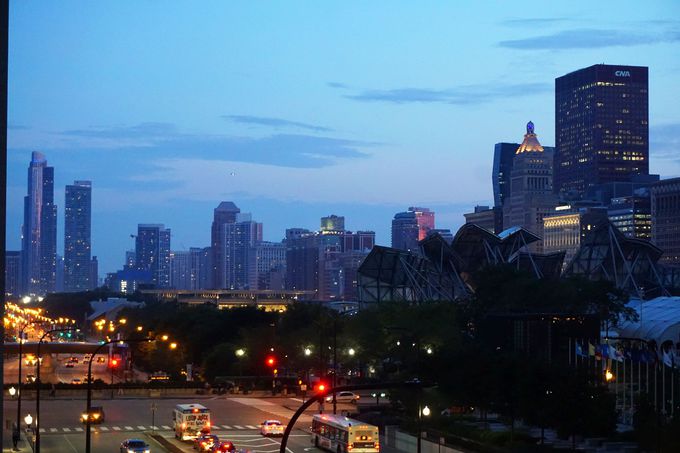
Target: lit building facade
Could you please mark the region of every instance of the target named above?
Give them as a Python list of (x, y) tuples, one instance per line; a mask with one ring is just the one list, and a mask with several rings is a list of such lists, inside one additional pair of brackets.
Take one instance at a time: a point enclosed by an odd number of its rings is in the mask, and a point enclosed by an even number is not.
[(47, 166), (47, 160), (41, 152), (33, 152), (32, 157), (28, 170), (28, 193), (24, 200), (24, 220), (22, 228), (22, 288), (26, 294), (45, 294), (55, 291), (56, 286), (57, 258), (57, 207), (54, 203), (54, 168)]
[(97, 286), (97, 281), (92, 281), (91, 258), (91, 214), (92, 186), (90, 181), (75, 181), (73, 185), (67, 185), (65, 189), (64, 266), (64, 291), (69, 292), (87, 291)]
[(252, 252), (250, 256), (251, 261), (249, 268), (251, 274), (249, 278), (251, 288), (261, 290), (274, 289), (279, 290), (285, 288), (284, 283), (284, 278), (286, 267), (286, 247), (284, 243), (278, 242), (260, 241), (254, 245)]
[(664, 264), (680, 264), (680, 178), (673, 178), (660, 181), (652, 186), (650, 190), (651, 200), (652, 222), (652, 242), (664, 252), (659, 261)]
[(648, 67), (606, 65), (599, 64), (570, 73), (556, 79), (555, 92), (555, 122), (556, 144), (555, 167), (555, 191), (565, 198), (581, 199), (590, 186), (619, 181), (630, 181), (634, 175), (646, 175), (649, 171), (648, 90)]
[(582, 241), (588, 233), (607, 219), (607, 212), (605, 208), (576, 208), (568, 205), (566, 206), (561, 206), (555, 210), (553, 215), (547, 216), (543, 218), (543, 253), (565, 252), (565, 257), (563, 263), (563, 268), (565, 268), (576, 254), (581, 245)]
[[(533, 122), (528, 122), (527, 127), (527, 132), (522, 143), (516, 151), (510, 180), (511, 182), (510, 196), (503, 206), (503, 228), (521, 227), (543, 238), (543, 218), (553, 213), (557, 203), (557, 197), (553, 194), (552, 179), (552, 152), (544, 148), (539, 142), (535, 133)], [(532, 251), (542, 252), (542, 241), (537, 241), (531, 245)]]
[(429, 231), (435, 228), (435, 213), (427, 208), (413, 207), (409, 207), (407, 211), (395, 214), (392, 224), (392, 242), (392, 247), (397, 249), (416, 252), (419, 250), (418, 242), (426, 238)]
[(611, 203), (608, 208), (608, 216), (610, 221), (626, 238), (637, 239), (651, 240), (652, 232), (652, 223), (651, 202), (650, 195), (648, 190), (637, 191), (635, 195), (611, 199)]
[(171, 230), (165, 228), (164, 224), (139, 224), (136, 240), (136, 248), (135, 252), (136, 262), (136, 269), (149, 272), (152, 278), (151, 282), (159, 288), (170, 288), (171, 283), (170, 270)]

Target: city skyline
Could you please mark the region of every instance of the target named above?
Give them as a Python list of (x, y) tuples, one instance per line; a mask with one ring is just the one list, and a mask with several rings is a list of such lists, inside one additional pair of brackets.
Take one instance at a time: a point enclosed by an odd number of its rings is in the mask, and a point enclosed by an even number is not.
[[(64, 186), (75, 180), (93, 180), (92, 255), (98, 256), (102, 276), (121, 267), (138, 223), (163, 223), (173, 230), (173, 250), (209, 246), (212, 211), (220, 201), (232, 201), (263, 223), (263, 240), (280, 241), (289, 227), (315, 228), (320, 217), (331, 214), (346, 216), (348, 230), (374, 230), (377, 244), (390, 245), (390, 219), (409, 206), (426, 206), (437, 212), (437, 228), (457, 229), (464, 221), (463, 214), (477, 204), (492, 205), (491, 169), (494, 143), (517, 141), (527, 121), (535, 122), (543, 145), (554, 146), (554, 79), (600, 62), (649, 67), (650, 106), (650, 172), (666, 177), (680, 174), (676, 156), (680, 101), (673, 85), (678, 64), (666, 56), (678, 50), (677, 22), (656, 20), (679, 9), (673, 2), (663, 2), (644, 9), (611, 7), (616, 3), (560, 5), (537, 11), (517, 3), (480, 15), (481, 5), (468, 11), (430, 4), (409, 11), (398, 5), (387, 15), (385, 4), (364, 5), (357, 16), (350, 7), (231, 6), (207, 3), (195, 8), (179, 5), (173, 9), (127, 3), (111, 5), (53, 5), (12, 3), (11, 18), (7, 249), (18, 250), (25, 185), (25, 165), (32, 150), (42, 151), (55, 169), (55, 205), (64, 206)], [(116, 41), (116, 21), (133, 9), (136, 17), (126, 28), (126, 36)], [(63, 250), (63, 209), (58, 216), (58, 251)], [(257, 19), (272, 29), (256, 33), (247, 25)], [(475, 33), (476, 21), (465, 21), (468, 16), (484, 23), (485, 37)], [(307, 40), (324, 29), (316, 43)], [(184, 66), (177, 63), (176, 55), (186, 58)], [(201, 31), (189, 26), (200, 20)], [(281, 34), (290, 38), (284, 43), (277, 41)], [(228, 18), (231, 30), (220, 25)]]

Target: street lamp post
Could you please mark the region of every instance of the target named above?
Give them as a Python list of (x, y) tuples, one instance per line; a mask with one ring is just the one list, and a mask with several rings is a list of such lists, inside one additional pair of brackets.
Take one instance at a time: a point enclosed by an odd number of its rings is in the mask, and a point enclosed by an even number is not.
[(46, 336), (53, 333), (58, 332), (71, 331), (73, 328), (59, 328), (57, 329), (52, 329), (44, 332), (39, 341), (37, 347), (37, 355), (36, 390), (36, 416), (35, 420), (36, 424), (36, 429), (35, 436), (36, 436), (34, 453), (40, 453), (40, 394), (41, 380), (40, 376), (41, 364), (41, 346)]
[[(92, 361), (91, 359), (88, 365), (87, 384), (87, 397), (85, 417), (86, 417), (85, 424), (86, 444), (85, 453), (91, 453), (91, 417), (90, 419), (92, 396)], [(99, 345), (92, 354), (92, 358), (104, 347), (111, 344), (118, 343), (145, 342), (155, 341), (153, 338), (128, 338), (124, 339), (110, 340)], [(165, 334), (162, 338), (166, 341), (169, 337)]]
[(422, 416), (428, 417), (431, 412), (427, 405), (421, 408), (419, 404), (418, 411), (418, 422), (417, 445), (417, 453), (421, 453), (421, 447), (422, 427)]
[(17, 405), (16, 426), (16, 430), (20, 431), (21, 404), (22, 398), (22, 372), (23, 338), (25, 329), (29, 326), (35, 323), (35, 320), (27, 323), (20, 329), (19, 334), (18, 343), (19, 341), (19, 358), (18, 373), (17, 396)]

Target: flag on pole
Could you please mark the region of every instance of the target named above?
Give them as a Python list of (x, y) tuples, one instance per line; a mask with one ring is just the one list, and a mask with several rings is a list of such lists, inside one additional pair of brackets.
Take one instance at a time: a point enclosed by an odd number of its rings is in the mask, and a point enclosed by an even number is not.
[(595, 357), (596, 353), (595, 347), (592, 343), (588, 342), (588, 355), (591, 357)]

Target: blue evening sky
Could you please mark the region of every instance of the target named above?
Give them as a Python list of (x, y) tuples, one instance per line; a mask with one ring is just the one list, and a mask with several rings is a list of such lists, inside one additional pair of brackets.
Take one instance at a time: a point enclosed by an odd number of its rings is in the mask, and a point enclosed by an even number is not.
[(56, 202), (59, 209), (59, 253), (62, 249), (64, 186), (82, 178), (93, 180), (93, 254), (100, 258), (100, 276), (121, 267), (138, 223), (164, 223), (173, 230), (172, 249), (208, 246), (213, 208), (222, 200), (230, 200), (264, 224), (265, 240), (281, 240), (287, 227), (317, 229), (321, 215), (345, 215), (348, 228), (376, 230), (378, 243), (389, 245), (392, 214), (414, 205), (435, 209), (437, 227), (456, 229), (475, 204), (490, 204), (493, 144), (502, 141), (521, 141), (527, 121), (532, 120), (543, 145), (554, 145), (554, 78), (596, 63), (643, 65), (650, 67), (650, 118), (651, 170), (665, 177), (680, 175), (680, 1), (537, 1), (414, 2), (400, 1), (154, 1), (150, 0), (70, 1), (19, 0), (11, 2), (9, 72), (8, 249), (19, 250), (26, 171), (32, 150), (41, 150), (55, 169)]

